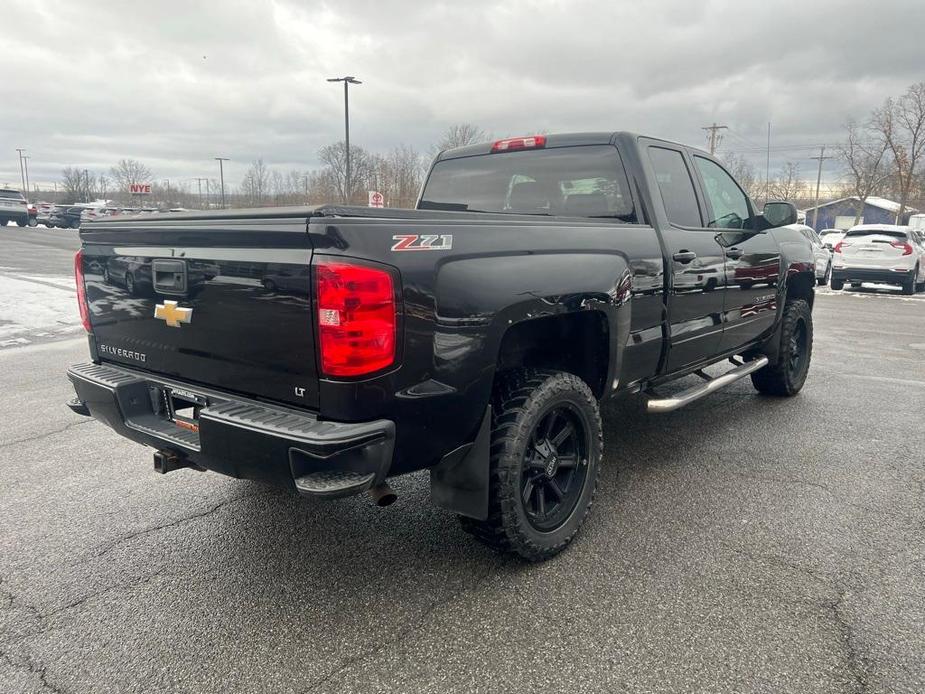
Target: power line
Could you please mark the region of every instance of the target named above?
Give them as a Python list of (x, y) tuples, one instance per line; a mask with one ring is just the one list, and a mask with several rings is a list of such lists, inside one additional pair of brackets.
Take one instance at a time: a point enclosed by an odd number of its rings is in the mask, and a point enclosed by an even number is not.
[(728, 130), (728, 126), (724, 125), (718, 125), (714, 122), (711, 126), (702, 127), (702, 129), (710, 132), (709, 141), (709, 151), (711, 156), (715, 154), (716, 148), (721, 141), (721, 136), (718, 138), (718, 131), (723, 130)]

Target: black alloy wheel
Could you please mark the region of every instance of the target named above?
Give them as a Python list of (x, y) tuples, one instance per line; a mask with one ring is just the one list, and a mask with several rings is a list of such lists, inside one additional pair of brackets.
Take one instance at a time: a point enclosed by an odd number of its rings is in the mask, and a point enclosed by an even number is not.
[(581, 415), (572, 405), (565, 403), (553, 407), (539, 419), (530, 438), (524, 457), (521, 479), (521, 496), (527, 519), (534, 528), (544, 532), (560, 527), (572, 514), (581, 495), (587, 473), (587, 457), (590, 446), (590, 435)]

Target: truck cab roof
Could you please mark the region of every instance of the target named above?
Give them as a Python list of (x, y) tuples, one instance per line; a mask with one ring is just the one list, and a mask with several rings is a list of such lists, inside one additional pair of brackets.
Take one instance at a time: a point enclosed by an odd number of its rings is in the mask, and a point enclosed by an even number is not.
[[(630, 143), (641, 137), (692, 150), (701, 151), (687, 145), (627, 131), (592, 131), (590, 132), (562, 133), (544, 135), (546, 148), (589, 145), (615, 144), (619, 142)], [(493, 145), (500, 140), (494, 140), (488, 142), (484, 142), (446, 150), (439, 153), (434, 161), (489, 154), (492, 152)]]

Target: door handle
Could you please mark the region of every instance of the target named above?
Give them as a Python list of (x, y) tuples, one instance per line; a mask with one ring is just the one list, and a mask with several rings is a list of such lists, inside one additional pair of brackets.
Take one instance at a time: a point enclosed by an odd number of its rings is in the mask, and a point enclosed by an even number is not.
[(680, 263), (685, 264), (692, 262), (697, 256), (695, 252), (684, 250), (676, 253), (672, 256), (674, 260)]
[(734, 259), (739, 259), (744, 255), (744, 251), (735, 247), (731, 247), (733, 248), (726, 249), (725, 254), (727, 258)]

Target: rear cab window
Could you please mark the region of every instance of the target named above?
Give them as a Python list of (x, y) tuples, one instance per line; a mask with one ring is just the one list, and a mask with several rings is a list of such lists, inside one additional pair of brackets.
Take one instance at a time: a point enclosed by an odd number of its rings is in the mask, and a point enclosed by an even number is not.
[(651, 145), (648, 149), (650, 159), (669, 221), (672, 225), (690, 228), (698, 228), (703, 226), (700, 210), (692, 178), (681, 151)]
[(441, 160), (434, 165), (422, 194), (418, 209), (501, 213), (505, 214), (552, 215), (615, 219), (627, 223), (639, 223), (624, 166), (617, 147), (610, 145), (581, 145), (484, 154)]

